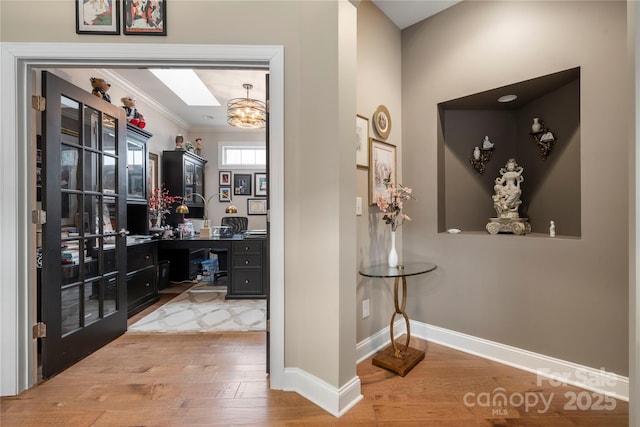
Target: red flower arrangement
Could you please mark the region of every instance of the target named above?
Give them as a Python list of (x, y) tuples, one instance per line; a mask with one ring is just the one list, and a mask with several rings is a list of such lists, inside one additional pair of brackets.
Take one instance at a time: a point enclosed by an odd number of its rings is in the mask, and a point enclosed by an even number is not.
[(182, 200), (182, 196), (172, 196), (162, 183), (159, 188), (155, 188), (151, 193), (148, 200), (148, 210), (151, 218), (157, 218), (161, 223), (164, 222), (165, 215), (170, 212), (171, 206), (176, 203), (180, 203)]

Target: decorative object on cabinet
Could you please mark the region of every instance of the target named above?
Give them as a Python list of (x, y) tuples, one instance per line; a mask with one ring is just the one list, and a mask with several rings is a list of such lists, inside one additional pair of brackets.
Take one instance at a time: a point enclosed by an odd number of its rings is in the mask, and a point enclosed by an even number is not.
[(146, 127), (146, 122), (143, 115), (137, 110), (136, 105), (137, 101), (132, 95), (128, 95), (120, 99), (123, 104), (123, 108), (126, 113), (126, 118), (129, 123), (142, 129)]
[(543, 121), (538, 118), (533, 118), (532, 129), (530, 133), (534, 141), (538, 147), (540, 151), (540, 155), (544, 161), (550, 153), (553, 147), (556, 140), (554, 134), (547, 129)]
[(182, 151), (186, 150), (185, 149), (183, 143), (184, 145), (184, 137), (180, 134), (176, 136), (175, 141), (175, 150)]
[[(163, 151), (161, 160), (162, 166), (162, 181), (166, 187), (170, 194), (191, 195), (183, 199), (184, 203), (189, 209), (189, 217), (194, 218), (203, 218), (205, 204), (199, 197), (192, 195), (196, 193), (201, 195), (206, 194), (204, 169), (207, 161), (200, 157), (186, 151), (175, 150), (171, 151)], [(167, 224), (174, 226), (181, 222), (183, 218), (178, 215), (167, 215)]]
[(123, 15), (123, 35), (154, 35), (167, 36), (166, 25), (166, 4), (167, 0), (163, 0), (142, 2), (138, 0), (124, 0)]
[(520, 185), (524, 180), (522, 173), (524, 169), (517, 164), (516, 160), (512, 158), (508, 160), (505, 166), (500, 169), (500, 176), (496, 178), (494, 188), (493, 203), (497, 214), (497, 218), (490, 218), (490, 222), (486, 225), (486, 229), (489, 233), (494, 235), (500, 232), (521, 235), (525, 234), (531, 231), (531, 226), (527, 218), (520, 218), (518, 210), (522, 202), (520, 198), (522, 193)]
[(200, 138), (196, 138), (195, 141), (195, 147), (194, 151), (196, 155), (201, 156), (202, 156), (202, 139)]
[(234, 195), (245, 195), (250, 196), (252, 195), (251, 180), (252, 178), (250, 174), (234, 174)]
[(376, 205), (377, 195), (382, 195), (386, 194), (385, 179), (390, 178), (391, 181), (396, 182), (396, 147), (391, 144), (371, 138), (370, 143), (369, 191), (369, 205)]
[(99, 78), (91, 77), (90, 80), (92, 88), (92, 93), (93, 95), (102, 99), (110, 103), (111, 102), (110, 95), (106, 92), (110, 89), (111, 85), (103, 79)]
[(76, 0), (76, 34), (83, 34), (120, 35), (120, 30), (119, 1)]
[(357, 114), (356, 121), (356, 167), (369, 168), (369, 120), (365, 117)]
[(374, 113), (373, 118), (374, 127), (379, 137), (383, 139), (387, 139), (390, 133), (391, 127), (391, 119), (390, 114), (387, 108), (383, 105), (379, 105)]
[(222, 186), (230, 186), (231, 184), (231, 176), (232, 172), (230, 171), (219, 171), (219, 185)]
[(252, 84), (245, 83), (243, 86), (247, 92), (246, 98), (234, 98), (229, 100), (227, 106), (227, 121), (231, 126), (249, 129), (257, 129), (264, 128), (266, 124), (266, 104), (259, 100), (249, 98), (249, 90), (253, 88)]
[(254, 188), (255, 186), (254, 195), (257, 196), (267, 196), (268, 192), (268, 188), (267, 173), (254, 173)]
[(267, 199), (247, 199), (247, 215), (267, 215)]
[(486, 135), (482, 143), (482, 148), (476, 146), (473, 151), (472, 156), (470, 160), (470, 164), (482, 175), (485, 171), (485, 165), (490, 159), (491, 155), (493, 151), (494, 144), (489, 139)]

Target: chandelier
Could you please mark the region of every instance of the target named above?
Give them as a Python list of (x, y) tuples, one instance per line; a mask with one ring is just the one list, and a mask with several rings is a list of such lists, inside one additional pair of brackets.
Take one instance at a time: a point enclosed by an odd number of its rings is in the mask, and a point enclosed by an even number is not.
[(264, 102), (254, 99), (249, 99), (249, 90), (253, 88), (253, 85), (245, 83), (243, 86), (247, 91), (247, 98), (235, 98), (228, 101), (227, 108), (228, 123), (232, 126), (249, 129), (255, 129), (264, 128), (266, 123), (266, 107)]

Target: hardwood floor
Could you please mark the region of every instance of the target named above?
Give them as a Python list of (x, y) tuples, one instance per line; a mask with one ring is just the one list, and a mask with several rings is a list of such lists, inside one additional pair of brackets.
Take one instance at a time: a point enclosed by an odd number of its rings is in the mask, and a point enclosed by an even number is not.
[[(261, 332), (208, 334), (126, 334), (55, 377), (15, 397), (1, 398), (0, 403), (0, 425), (7, 426), (353, 426), (437, 426), (441, 427), (522, 426), (564, 427), (575, 426), (611, 427), (628, 425), (628, 403), (604, 400), (599, 396), (571, 386), (552, 387), (547, 380), (538, 385), (535, 375), (432, 343), (412, 339), (412, 345), (426, 350), (426, 358), (403, 378), (372, 365), (369, 358), (356, 367), (362, 384), (363, 400), (340, 419), (334, 417), (295, 393), (270, 390), (268, 378), (265, 374), (265, 334)], [(483, 398), (493, 398), (500, 393), (500, 386), (512, 406), (488, 406)], [(584, 407), (586, 402), (593, 410), (572, 410), (577, 405)], [(598, 404), (611, 410), (597, 410)], [(531, 404), (527, 409), (520, 398)], [(571, 401), (571, 396), (579, 396), (578, 400)]]

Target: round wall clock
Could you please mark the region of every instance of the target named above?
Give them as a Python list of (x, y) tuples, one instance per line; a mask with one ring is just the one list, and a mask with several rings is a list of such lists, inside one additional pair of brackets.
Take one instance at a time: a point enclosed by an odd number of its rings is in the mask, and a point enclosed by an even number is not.
[(391, 120), (389, 112), (387, 108), (383, 105), (379, 105), (373, 116), (374, 127), (377, 133), (381, 138), (386, 139), (389, 135), (391, 128)]

